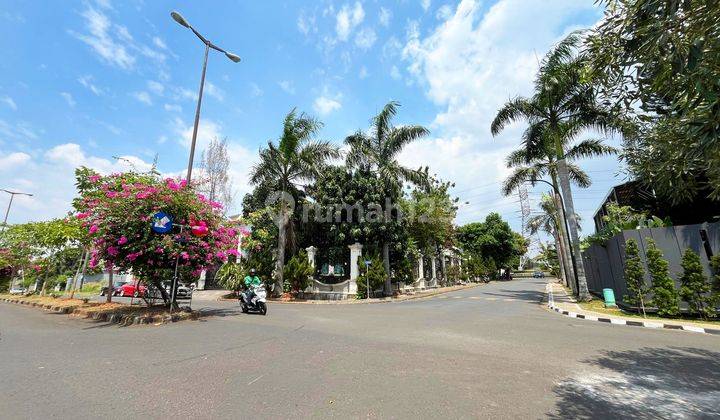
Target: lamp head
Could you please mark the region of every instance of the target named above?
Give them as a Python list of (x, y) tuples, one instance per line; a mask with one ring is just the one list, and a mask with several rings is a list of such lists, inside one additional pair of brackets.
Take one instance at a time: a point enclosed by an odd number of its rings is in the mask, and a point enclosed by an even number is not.
[(172, 11), (171, 13), (171, 17), (178, 23), (183, 26), (187, 28), (191, 28), (188, 22), (177, 12), (176, 11)]

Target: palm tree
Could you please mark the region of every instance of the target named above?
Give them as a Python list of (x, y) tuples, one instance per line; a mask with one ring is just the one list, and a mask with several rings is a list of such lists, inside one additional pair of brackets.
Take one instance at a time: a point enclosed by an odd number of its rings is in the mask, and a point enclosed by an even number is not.
[[(533, 216), (526, 222), (529, 230), (530, 235), (534, 234), (542, 230), (553, 237), (555, 243), (555, 247), (558, 252), (565, 252), (563, 249), (563, 244), (560, 238), (560, 228), (562, 225), (558, 216), (558, 210), (554, 199), (549, 195), (543, 193), (540, 204), (541, 213)], [(566, 285), (570, 283), (568, 279), (566, 262), (560, 255), (559, 262), (561, 275), (566, 281)]]
[(275, 294), (280, 295), (283, 290), (283, 272), (285, 256), (286, 238), (286, 230), (292, 203), (289, 197), (291, 192), (296, 192), (299, 181), (308, 181), (316, 177), (319, 172), (329, 159), (337, 159), (341, 156), (337, 147), (329, 142), (314, 140), (314, 136), (322, 126), (320, 122), (303, 114), (298, 115), (294, 108), (284, 119), (283, 131), (278, 144), (268, 141), (267, 148), (259, 150), (259, 162), (252, 167), (250, 174), (250, 182), (254, 185), (270, 185), (279, 190), (279, 214), (276, 221), (278, 225), (278, 236), (277, 265)]
[(524, 146), (528, 152), (528, 157), (537, 155), (541, 150), (553, 150), (559, 186), (563, 196), (566, 215), (568, 222), (573, 253), (577, 256), (575, 269), (578, 280), (578, 296), (580, 300), (586, 300), (590, 298), (583, 266), (580, 260), (580, 245), (570, 183), (570, 171), (567, 160), (567, 147), (571, 140), (588, 130), (596, 130), (606, 133), (613, 131), (613, 119), (605, 107), (598, 102), (593, 85), (587, 77), (586, 66), (587, 58), (576, 52), (581, 42), (581, 33), (575, 32), (562, 41), (544, 57), (534, 84), (535, 94), (529, 98), (520, 97), (511, 100), (500, 109), (491, 126), (491, 132), (495, 137), (512, 121), (523, 120), (529, 123), (527, 140)]
[[(392, 125), (392, 119), (397, 113), (399, 103), (392, 101), (384, 106), (380, 113), (373, 118), (371, 128), (368, 133), (360, 131), (346, 138), (345, 142), (350, 148), (346, 161), (348, 167), (366, 170), (373, 173), (384, 182), (387, 198), (395, 202), (402, 192), (402, 182), (409, 182), (422, 186), (429, 187), (429, 182), (426, 169), (413, 170), (405, 167), (398, 163), (397, 158), (405, 146), (429, 134), (427, 129), (418, 125), (412, 125), (396, 127)], [(384, 267), (386, 272), (385, 287), (385, 295), (392, 295), (392, 287), (390, 275), (389, 240), (385, 240), (382, 245)]]
[[(553, 187), (552, 199), (556, 202), (553, 206), (560, 220), (565, 220), (564, 211), (559, 193), (556, 159), (552, 150), (548, 149), (521, 148), (511, 153), (507, 158), (506, 164), (510, 168), (515, 168), (510, 176), (505, 180), (502, 190), (505, 196), (509, 195), (523, 183), (528, 182), (534, 186), (539, 182), (546, 182)], [(603, 144), (602, 140), (592, 139), (586, 139), (570, 147), (565, 153), (565, 158), (570, 161), (582, 158), (601, 156), (618, 152), (615, 148)], [(577, 293), (577, 285), (575, 281), (575, 274), (572, 262), (572, 257), (569, 252), (570, 247), (564, 222), (558, 226), (560, 246), (557, 248), (561, 262), (564, 266), (563, 275), (567, 284)], [(570, 180), (576, 185), (582, 188), (588, 188), (591, 184), (590, 177), (573, 162), (567, 162), (568, 170)], [(548, 141), (542, 142), (531, 137), (544, 135), (542, 130), (530, 129), (523, 134), (523, 144), (549, 143)], [(547, 176), (550, 178), (551, 182), (542, 180)]]

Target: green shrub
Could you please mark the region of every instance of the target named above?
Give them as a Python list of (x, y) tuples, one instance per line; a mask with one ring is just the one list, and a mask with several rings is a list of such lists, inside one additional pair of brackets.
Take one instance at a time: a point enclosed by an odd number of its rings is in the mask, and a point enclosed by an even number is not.
[(92, 282), (94, 283), (89, 283), (83, 284), (83, 286), (80, 291), (80, 292), (87, 293), (99, 293), (102, 288), (103, 286), (104, 288), (106, 282)]
[(679, 296), (673, 280), (669, 275), (668, 270), (668, 262), (663, 258), (663, 254), (652, 239), (647, 239), (648, 248), (646, 253), (647, 259), (648, 270), (652, 279), (653, 303), (657, 308), (659, 316), (675, 317), (680, 314), (679, 303)]
[(624, 273), (627, 286), (630, 293), (623, 297), (624, 302), (639, 309), (645, 317), (645, 298), (650, 289), (645, 285), (644, 270), (640, 256), (637, 242), (633, 239), (628, 239), (625, 246), (625, 253), (626, 257), (625, 262)]
[(383, 287), (386, 276), (382, 260), (377, 255), (370, 258), (371, 263), (369, 267), (366, 268), (364, 261), (358, 261), (360, 275), (357, 280), (357, 298), (362, 299), (367, 298), (367, 285), (369, 280), (371, 294), (375, 290), (380, 289)]
[(311, 277), (314, 273), (314, 269), (308, 260), (306, 252), (300, 251), (297, 255), (293, 256), (284, 267), (283, 276), (285, 284), (286, 292), (291, 292), (296, 293), (303, 290), (308, 287)]
[(715, 312), (713, 305), (713, 298), (710, 294), (711, 290), (711, 286), (703, 272), (703, 268), (698, 255), (690, 249), (687, 249), (682, 258), (682, 263), (683, 273), (680, 279), (681, 282), (680, 295), (688, 304), (691, 311), (704, 319), (709, 316), (713, 316)]
[(716, 306), (720, 301), (720, 254), (713, 256), (710, 261), (711, 269), (713, 274), (711, 282)]
[(236, 292), (240, 290), (244, 287), (244, 279), (248, 273), (242, 262), (236, 263), (229, 262), (222, 265), (216, 274), (215, 278), (218, 284), (225, 289), (234, 291)]

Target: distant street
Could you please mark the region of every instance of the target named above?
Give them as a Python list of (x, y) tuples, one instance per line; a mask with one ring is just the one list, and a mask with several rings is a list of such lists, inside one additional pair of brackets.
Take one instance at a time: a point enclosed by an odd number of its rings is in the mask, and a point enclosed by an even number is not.
[(215, 312), (217, 317), (162, 326), (121, 327), (0, 303), (0, 418), (170, 418), (298, 418), (303, 417), (372, 418), (534, 418), (641, 417), (720, 417), (720, 341), (718, 337), (678, 331), (659, 331), (572, 319), (547, 311), (541, 304), (545, 280), (529, 279), (494, 283), (427, 299), (395, 303), (364, 305), (304, 305), (270, 304), (268, 316), (243, 315), (235, 302), (194, 302), (195, 308)]

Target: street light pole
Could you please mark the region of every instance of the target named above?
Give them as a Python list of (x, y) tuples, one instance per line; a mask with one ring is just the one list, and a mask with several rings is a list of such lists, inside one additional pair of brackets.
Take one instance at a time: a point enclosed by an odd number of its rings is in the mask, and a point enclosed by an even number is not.
[(31, 197), (34, 195), (32, 194), (8, 190), (4, 189), (0, 189), (0, 191), (6, 192), (6, 193), (10, 194), (10, 200), (5, 213), (3, 224), (3, 231), (5, 230), (7, 226), (7, 222), (9, 214), (14, 198), (15, 195), (23, 195)]
[(209, 50), (211, 48), (224, 54), (232, 61), (236, 63), (240, 61), (240, 57), (217, 46), (208, 40), (189, 24), (185, 18), (177, 12), (173, 11), (170, 16), (180, 25), (191, 30), (205, 45), (205, 52), (197, 105), (195, 116), (191, 146), (186, 179), (188, 185), (191, 180), (195, 149), (199, 124), (200, 113), (203, 94), (207, 63)]

